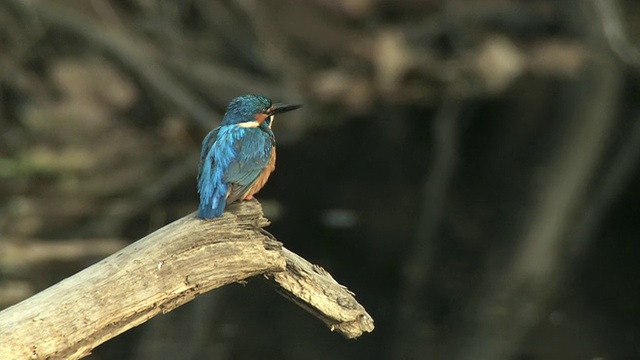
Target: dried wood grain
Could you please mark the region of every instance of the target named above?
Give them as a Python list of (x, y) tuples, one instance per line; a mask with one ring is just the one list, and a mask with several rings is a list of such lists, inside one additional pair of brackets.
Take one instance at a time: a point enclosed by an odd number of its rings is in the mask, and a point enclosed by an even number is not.
[(231, 206), (222, 218), (211, 221), (200, 220), (191, 214), (164, 227), (82, 271), (19, 303), (0, 312), (0, 353), (3, 359), (76, 359), (88, 355), (93, 348), (127, 330), (141, 324), (156, 315), (168, 312), (210, 290), (257, 275), (263, 275), (274, 280), (280, 292), (318, 317), (334, 330), (351, 339), (373, 330), (373, 320), (347, 289), (339, 284), (325, 271), (284, 248), (276, 239), (261, 228), (269, 224), (257, 200)]

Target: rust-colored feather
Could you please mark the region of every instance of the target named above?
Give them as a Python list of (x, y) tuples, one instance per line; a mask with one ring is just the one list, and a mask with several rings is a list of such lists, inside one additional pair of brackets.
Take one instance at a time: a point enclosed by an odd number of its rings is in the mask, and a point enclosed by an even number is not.
[(271, 156), (268, 163), (257, 178), (254, 183), (247, 192), (243, 195), (242, 199), (248, 200), (252, 199), (253, 195), (259, 192), (263, 188), (271, 174), (275, 170), (276, 156), (276, 147), (272, 147)]

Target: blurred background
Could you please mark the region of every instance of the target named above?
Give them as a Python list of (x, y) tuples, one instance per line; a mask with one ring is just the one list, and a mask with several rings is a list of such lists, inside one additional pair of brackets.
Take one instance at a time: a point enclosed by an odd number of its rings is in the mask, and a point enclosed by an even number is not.
[(201, 140), (218, 123), (229, 100), (244, 93), (262, 94), (276, 101), (306, 104), (301, 110), (276, 118), (274, 128), (278, 141), (278, 168), (258, 197), (273, 224), (267, 229), (290, 249), (327, 269), (340, 282), (348, 286), (376, 320), (376, 330), (355, 341), (344, 340), (258, 279), (213, 291), (166, 315), (159, 316), (95, 349), (92, 359), (640, 359), (640, 166), (640, 3), (630, 0), (183, 0), (5, 0), (0, 5), (0, 309), (22, 300), (197, 208), (196, 172)]

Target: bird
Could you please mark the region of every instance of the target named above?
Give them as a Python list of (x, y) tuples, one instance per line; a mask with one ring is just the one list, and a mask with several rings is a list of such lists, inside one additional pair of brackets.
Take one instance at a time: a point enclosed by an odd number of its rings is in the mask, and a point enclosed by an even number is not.
[(202, 219), (211, 219), (221, 217), (226, 205), (241, 200), (251, 200), (256, 193), (262, 189), (275, 168), (276, 156), (276, 140), (272, 128), (275, 115), (301, 108), (302, 105), (291, 105), (280, 103), (273, 103), (267, 97), (249, 94), (236, 97), (228, 105), (220, 126), (210, 131), (203, 140), (198, 169), (197, 182), (200, 200), (198, 212), (198, 217)]

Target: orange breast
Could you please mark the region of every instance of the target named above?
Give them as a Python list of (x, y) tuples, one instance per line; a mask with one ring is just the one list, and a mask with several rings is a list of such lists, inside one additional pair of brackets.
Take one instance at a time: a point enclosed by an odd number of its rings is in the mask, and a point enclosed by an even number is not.
[(258, 177), (255, 182), (247, 192), (242, 198), (246, 199), (250, 199), (253, 195), (257, 193), (263, 188), (272, 172), (275, 170), (276, 156), (276, 148), (272, 146), (271, 156), (269, 162), (263, 170)]

